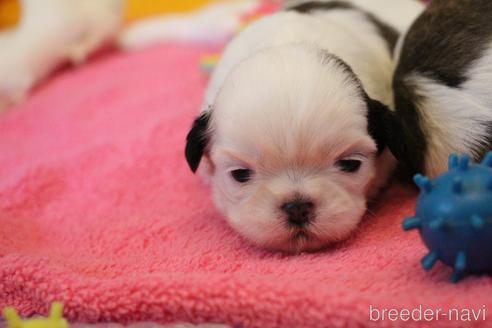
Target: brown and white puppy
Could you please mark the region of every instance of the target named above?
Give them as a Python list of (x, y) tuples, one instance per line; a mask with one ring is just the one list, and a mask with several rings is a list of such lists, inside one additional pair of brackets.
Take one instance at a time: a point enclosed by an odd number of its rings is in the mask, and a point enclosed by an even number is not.
[(481, 159), (492, 147), (492, 2), (488, 0), (434, 0), (411, 27), (403, 40), (394, 79), (395, 101), (395, 123), (392, 128), (389, 146), (396, 157), (412, 173), (423, 172), (434, 177), (447, 169), (448, 156), (452, 153), (468, 154), (475, 160)]
[(387, 141), (384, 125), (388, 110), (384, 104), (392, 101), (391, 83), (393, 71), (392, 51), (400, 32), (407, 28), (423, 8), (419, 3), (411, 0), (312, 1), (297, 3), (285, 10), (257, 21), (248, 27), (229, 44), (209, 83), (201, 115), (196, 120), (187, 138), (186, 159), (194, 172), (204, 157), (204, 171), (210, 176), (215, 202), (233, 228), (254, 243), (267, 248), (293, 252), (318, 249), (333, 242), (343, 240), (356, 228), (366, 210), (366, 202), (384, 183), (394, 164), (394, 160), (386, 148)]

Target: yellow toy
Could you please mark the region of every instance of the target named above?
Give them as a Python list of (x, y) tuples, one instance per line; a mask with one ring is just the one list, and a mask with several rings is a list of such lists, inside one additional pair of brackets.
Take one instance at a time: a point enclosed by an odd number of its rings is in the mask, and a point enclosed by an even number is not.
[(0, 0), (0, 29), (15, 26), (18, 21), (20, 13), (20, 5), (18, 0)]
[(50, 314), (48, 318), (41, 318), (26, 320), (22, 320), (19, 316), (15, 309), (11, 307), (7, 307), (3, 310), (3, 314), (7, 324), (7, 328), (68, 328), (69, 326), (68, 322), (62, 317), (63, 307), (60, 302), (53, 302), (51, 306)]
[(164, 0), (159, 1), (153, 0), (127, 0), (127, 5), (125, 15), (125, 21), (132, 21), (152, 16), (166, 14), (166, 13), (187, 12), (195, 10), (217, 0)]

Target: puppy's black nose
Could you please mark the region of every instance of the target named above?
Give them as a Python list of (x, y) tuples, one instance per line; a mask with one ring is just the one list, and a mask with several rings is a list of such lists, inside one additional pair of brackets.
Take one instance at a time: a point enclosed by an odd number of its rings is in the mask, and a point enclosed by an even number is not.
[(294, 200), (296, 201), (289, 202), (282, 205), (281, 208), (287, 215), (288, 221), (289, 223), (294, 225), (301, 226), (306, 224), (310, 221), (312, 217), (312, 213), (314, 209), (314, 205), (311, 201), (298, 200)]

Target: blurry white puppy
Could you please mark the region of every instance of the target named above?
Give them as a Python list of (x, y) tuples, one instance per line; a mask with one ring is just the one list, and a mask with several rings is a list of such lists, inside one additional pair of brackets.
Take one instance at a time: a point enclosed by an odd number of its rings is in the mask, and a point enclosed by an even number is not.
[(179, 13), (153, 17), (135, 23), (123, 30), (118, 40), (119, 45), (122, 49), (129, 50), (134, 50), (165, 41), (166, 42), (178, 41), (179, 42), (222, 43), (231, 36), (241, 23), (241, 18), (243, 14), (254, 9), (259, 4), (259, 0), (224, 0), (221, 2), (213, 2), (202, 9), (191, 13)]
[(394, 118), (397, 124), (392, 125), (390, 148), (403, 165), (407, 167), (411, 173), (423, 172), (434, 177), (447, 169), (448, 156), (453, 152), (468, 154), (475, 160), (481, 159), (492, 147), (492, 0), (434, 0), (415, 22), (408, 32), (402, 45), (394, 80), (396, 114)]
[(399, 33), (406, 29), (423, 8), (418, 2), (410, 0), (355, 0), (351, 1), (313, 1), (296, 3), (285, 10), (257, 21), (248, 27), (229, 44), (210, 81), (201, 114), (196, 120), (187, 138), (186, 157), (191, 169), (196, 171), (203, 157), (203, 168), (210, 177), (216, 205), (223, 212), (231, 226), (251, 241), (263, 247), (291, 252), (318, 249), (330, 243), (344, 239), (355, 229), (365, 212), (367, 199), (381, 187), (394, 166), (394, 160), (386, 148), (387, 141), (384, 127), (388, 109), (383, 103), (389, 104), (392, 99), (391, 85), (393, 69), (392, 52)]
[(21, 18), (19, 24), (13, 29), (0, 33), (0, 110), (11, 104), (21, 101), (32, 86), (60, 64), (67, 60), (78, 63), (104, 42), (114, 37), (118, 31), (122, 18), (124, 0), (21, 0)]

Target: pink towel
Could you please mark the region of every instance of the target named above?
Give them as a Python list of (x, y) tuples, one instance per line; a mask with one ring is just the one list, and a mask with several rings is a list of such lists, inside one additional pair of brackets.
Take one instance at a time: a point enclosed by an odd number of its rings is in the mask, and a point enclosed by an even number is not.
[[(0, 116), (0, 306), (13, 305), (24, 315), (45, 314), (51, 301), (60, 300), (65, 304), (65, 316), (72, 321), (99, 322), (116, 321), (120, 322), (151, 321), (166, 323), (183, 321), (224, 323), (244, 327), (353, 327), (492, 326), (492, 279), (488, 277), (470, 277), (455, 285), (448, 283), (450, 269), (440, 264), (428, 274), (420, 268), (419, 260), (427, 252), (416, 232), (404, 233), (401, 228), (402, 217), (413, 212), (416, 192), (395, 185), (365, 219), (358, 232), (349, 241), (322, 252), (292, 256), (264, 251), (250, 245), (229, 228), (212, 204), (208, 188), (189, 171), (183, 157), (184, 138), (199, 106), (206, 80), (198, 68), (200, 58), (207, 49), (190, 46), (167, 45), (129, 54), (107, 54), (82, 67), (61, 72), (37, 90), (28, 102)], [(392, 321), (382, 317), (382, 309), (482, 309), (484, 304), (491, 315), (469, 322), (441, 317), (430, 322), (424, 320)]]

